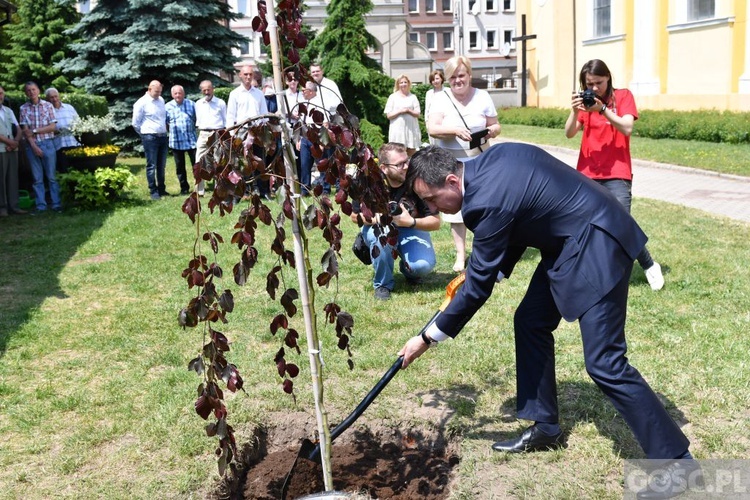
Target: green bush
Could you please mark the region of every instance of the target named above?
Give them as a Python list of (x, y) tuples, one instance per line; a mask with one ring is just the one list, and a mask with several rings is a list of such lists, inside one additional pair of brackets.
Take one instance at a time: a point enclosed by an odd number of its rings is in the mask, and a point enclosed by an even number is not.
[(371, 146), (375, 154), (377, 154), (380, 148), (385, 141), (385, 137), (381, 128), (377, 125), (370, 122), (363, 118), (360, 122), (360, 129), (362, 140)]
[[(72, 105), (76, 110), (80, 117), (93, 116), (105, 116), (108, 112), (108, 105), (106, 99), (102, 96), (79, 93), (61, 93), (61, 101)], [(14, 113), (17, 118), (19, 117), (20, 106), (25, 103), (27, 99), (24, 92), (20, 91), (6, 91), (6, 96)], [(41, 89), (42, 94), (46, 89)]]
[[(655, 139), (673, 139), (735, 144), (750, 144), (750, 113), (709, 110), (689, 111), (661, 110), (644, 110), (639, 112), (639, 117), (633, 132), (634, 136)], [(498, 110), (500, 123), (505, 123), (541, 127), (563, 129), (569, 113), (569, 109), (551, 108), (527, 108), (503, 108)]]
[(229, 95), (232, 90), (237, 87), (216, 87), (214, 90), (214, 95), (217, 97), (222, 99), (226, 104), (228, 101)]
[(101, 208), (110, 206), (121, 197), (124, 191), (134, 185), (135, 179), (130, 170), (124, 167), (99, 167), (94, 172), (84, 171), (71, 171), (57, 175), (63, 198), (67, 203), (75, 204), (86, 210)]

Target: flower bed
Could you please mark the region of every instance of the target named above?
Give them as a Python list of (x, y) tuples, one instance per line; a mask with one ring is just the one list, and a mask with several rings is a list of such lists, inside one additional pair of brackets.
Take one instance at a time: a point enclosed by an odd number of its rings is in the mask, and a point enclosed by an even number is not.
[(100, 167), (114, 167), (120, 148), (116, 145), (105, 145), (103, 146), (85, 146), (66, 150), (64, 154), (68, 158), (69, 164), (73, 169), (80, 170), (93, 171)]

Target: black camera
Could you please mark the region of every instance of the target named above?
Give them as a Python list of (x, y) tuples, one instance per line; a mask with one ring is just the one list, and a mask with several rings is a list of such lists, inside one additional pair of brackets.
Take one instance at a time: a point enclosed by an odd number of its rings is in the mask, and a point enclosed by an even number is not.
[(594, 106), (596, 103), (596, 95), (594, 91), (590, 89), (588, 89), (579, 93), (579, 97), (583, 99), (582, 100), (583, 105), (587, 108)]
[(398, 215), (402, 213), (402, 209), (399, 203), (395, 201), (389, 201), (388, 203), (389, 215), (393, 216)]

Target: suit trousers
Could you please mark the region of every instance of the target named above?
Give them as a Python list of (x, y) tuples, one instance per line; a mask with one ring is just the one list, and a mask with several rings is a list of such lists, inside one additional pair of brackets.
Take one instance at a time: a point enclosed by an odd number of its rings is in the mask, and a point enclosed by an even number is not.
[[(626, 319), (629, 276), (628, 272), (615, 287), (579, 318), (586, 370), (590, 377), (608, 398), (633, 432), (648, 459), (671, 459), (679, 456), (688, 449), (689, 441), (672, 419), (653, 391), (637, 370), (628, 363), (624, 328)], [(553, 332), (562, 318), (552, 296), (544, 266), (541, 262), (533, 276), (526, 294), (516, 312), (514, 319), (517, 373), (517, 408), (519, 418), (544, 422), (559, 422), (556, 385)]]

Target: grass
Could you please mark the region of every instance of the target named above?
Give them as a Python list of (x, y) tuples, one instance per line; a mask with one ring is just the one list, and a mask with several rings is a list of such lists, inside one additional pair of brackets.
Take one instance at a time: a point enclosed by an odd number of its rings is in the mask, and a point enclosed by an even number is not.
[[(631, 153), (634, 158), (703, 169), (716, 172), (750, 177), (750, 147), (746, 144), (723, 144), (707, 142), (676, 140), (661, 140), (639, 137), (631, 137)], [(571, 139), (566, 138), (563, 130), (510, 124), (503, 124), (502, 129), (502, 137), (535, 143), (555, 146), (578, 150), (580, 146), (581, 132)], [(499, 118), (502, 123), (502, 113)]]
[[(112, 211), (7, 218), (0, 221), (5, 265), (0, 268), (0, 434), (0, 490), (6, 498), (204, 498), (216, 483), (215, 441), (204, 436), (202, 420), (192, 410), (199, 378), (186, 367), (203, 345), (202, 332), (177, 328), (176, 314), (192, 295), (179, 275), (191, 256), (195, 230), (180, 210), (180, 196), (149, 202), (142, 160), (126, 160), (139, 182), (130, 200)], [(537, 261), (531, 251), (456, 340), (431, 351), (391, 382), (366, 414), (401, 426), (422, 423), (413, 411), (425, 396), (437, 394), (457, 412), (446, 429), (460, 440), (462, 457), (452, 498), (622, 498), (622, 460), (643, 457), (629, 430), (585, 374), (577, 325), (563, 323), (557, 333), (557, 370), (563, 430), (569, 433), (567, 450), (524, 456), (493, 455), (488, 445), (515, 434), (523, 425), (514, 418), (515, 386), (512, 316)], [(670, 204), (636, 198), (632, 211), (651, 237), (650, 251), (665, 267), (667, 286), (659, 293), (652, 292), (637, 265), (632, 277), (628, 334), (631, 361), (651, 383), (691, 440), (697, 458), (743, 459), (750, 455), (748, 363), (750, 320), (750, 226)], [(339, 283), (316, 293), (319, 306), (334, 298), (355, 317), (354, 372), (347, 371), (345, 354), (329, 346), (326, 356), (326, 401), (330, 423), (337, 423), (351, 411), (392, 362), (401, 345), (427, 321), (442, 300), (454, 258), (448, 227), (433, 233), (439, 266), (420, 289), (408, 289), (399, 274), (393, 301), (380, 303), (372, 298), (371, 269), (360, 264), (348, 250), (356, 230), (346, 222)], [(248, 395), (229, 396), (231, 421), (241, 443), (257, 425), (267, 425), (289, 411), (313, 412), (306, 357), (299, 357), (298, 407), (282, 392), (272, 359), (281, 342), (269, 334), (268, 322), (281, 308), (265, 294), (265, 273), (275, 264), (265, 250), (247, 286), (239, 289), (230, 279), (222, 284), (235, 292), (236, 306), (228, 325), (218, 326), (233, 342), (229, 360), (241, 369)], [(230, 239), (233, 222), (211, 216), (210, 228)], [(236, 260), (236, 250), (226, 245), (218, 256), (226, 272)], [(170, 162), (167, 190), (179, 192)], [(326, 345), (333, 346), (333, 331), (328, 326), (321, 330)], [(310, 260), (317, 266), (322, 247), (313, 243)], [(268, 249), (272, 240), (266, 231), (256, 246)], [(295, 282), (295, 274), (286, 273), (284, 279)]]

